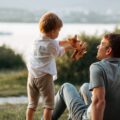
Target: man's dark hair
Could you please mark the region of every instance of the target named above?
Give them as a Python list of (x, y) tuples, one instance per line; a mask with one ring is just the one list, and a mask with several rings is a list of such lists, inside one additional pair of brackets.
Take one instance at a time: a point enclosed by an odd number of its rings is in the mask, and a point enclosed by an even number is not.
[(112, 49), (112, 57), (119, 58), (120, 58), (120, 34), (115, 33), (112, 33), (104, 35), (104, 38), (108, 40), (109, 40), (110, 45)]

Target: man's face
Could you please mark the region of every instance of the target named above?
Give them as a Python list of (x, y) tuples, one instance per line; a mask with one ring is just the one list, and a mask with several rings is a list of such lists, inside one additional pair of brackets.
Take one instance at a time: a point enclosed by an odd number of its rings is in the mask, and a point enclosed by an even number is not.
[(98, 60), (101, 60), (110, 56), (111, 50), (110, 44), (108, 39), (107, 41), (107, 39), (103, 38), (101, 41), (100, 45), (97, 46), (98, 52), (97, 51), (97, 56), (96, 56)]

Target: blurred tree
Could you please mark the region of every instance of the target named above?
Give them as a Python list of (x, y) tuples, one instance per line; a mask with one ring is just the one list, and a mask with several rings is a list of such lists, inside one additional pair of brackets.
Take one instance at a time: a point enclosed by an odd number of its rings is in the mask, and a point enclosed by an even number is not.
[(80, 84), (84, 82), (88, 82), (89, 80), (89, 67), (93, 62), (97, 61), (96, 58), (97, 50), (97, 46), (99, 43), (101, 38), (99, 35), (99, 37), (95, 35), (93, 36), (87, 36), (86, 34), (82, 34), (78, 36), (81, 40), (86, 41), (88, 45), (87, 52), (84, 56), (83, 58), (82, 58), (78, 61), (72, 61), (72, 59), (70, 57), (71, 53), (69, 53), (60, 58), (57, 59), (58, 75), (58, 80), (55, 82), (61, 84), (65, 82), (70, 82), (74, 84)]
[(0, 46), (0, 69), (16, 69), (25, 68), (25, 62), (23, 60), (21, 55), (17, 54), (15, 54), (15, 53), (12, 49), (7, 47), (4, 45), (2, 46)]

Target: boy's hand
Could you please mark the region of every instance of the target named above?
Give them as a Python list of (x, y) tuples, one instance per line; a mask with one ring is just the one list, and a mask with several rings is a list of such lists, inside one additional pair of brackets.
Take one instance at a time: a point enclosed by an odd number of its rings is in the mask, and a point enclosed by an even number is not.
[(83, 56), (87, 51), (86, 50), (87, 46), (86, 42), (80, 41), (77, 40), (77, 36), (76, 36), (72, 38), (69, 38), (68, 40), (70, 45), (73, 47), (74, 51), (71, 57), (72, 57), (72, 59), (77, 61), (78, 60), (83, 57)]
[(66, 53), (68, 51), (73, 50), (73, 47), (71, 45), (67, 45), (65, 48)]
[(63, 40), (58, 43), (62, 46), (64, 46), (65, 50), (65, 51), (74, 50), (72, 55), (71, 58), (76, 61), (83, 57), (83, 56), (87, 51), (86, 50), (87, 46), (86, 42), (84, 42), (80, 40), (77, 39), (77, 35), (76, 35), (72, 38), (68, 38), (67, 40)]
[(77, 39), (77, 35), (76, 34), (73, 38), (69, 38), (68, 41), (69, 44), (74, 48), (76, 48), (76, 45), (78, 41)]
[(79, 44), (78, 42), (76, 49), (75, 48), (74, 52), (72, 56), (72, 59), (77, 61), (78, 60), (83, 57), (83, 56), (87, 51), (86, 52), (87, 44), (84, 42), (80, 42)]
[(69, 41), (67, 40), (61, 40), (60, 42), (59, 40), (59, 45), (62, 46), (68, 46), (69, 45)]

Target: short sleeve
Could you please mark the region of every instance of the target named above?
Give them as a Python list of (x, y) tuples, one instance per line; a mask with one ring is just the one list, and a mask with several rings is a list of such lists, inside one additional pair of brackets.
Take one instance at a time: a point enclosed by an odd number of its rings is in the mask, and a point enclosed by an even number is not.
[(91, 89), (102, 86), (104, 87), (105, 86), (104, 82), (104, 78), (103, 69), (99, 64), (92, 64), (90, 67), (90, 81), (89, 90), (93, 90)]
[(59, 42), (55, 41), (53, 41), (48, 44), (48, 49), (52, 56), (57, 57), (58, 56), (62, 56), (63, 55), (65, 51), (63, 50), (65, 49), (59, 46)]

